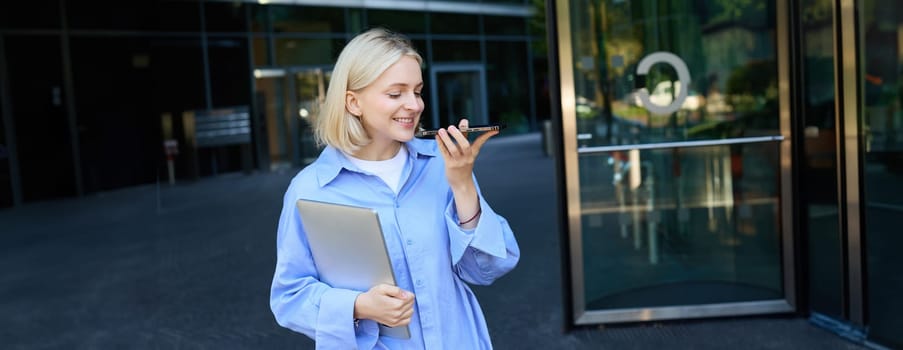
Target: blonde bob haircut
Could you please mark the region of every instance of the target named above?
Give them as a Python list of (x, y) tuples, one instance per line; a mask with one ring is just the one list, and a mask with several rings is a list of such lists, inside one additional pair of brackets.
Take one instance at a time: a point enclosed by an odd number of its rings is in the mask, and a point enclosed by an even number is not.
[(374, 28), (356, 36), (344, 47), (337, 60), (333, 70), (323, 106), (315, 122), (315, 136), (319, 145), (329, 145), (347, 153), (352, 154), (372, 141), (358, 118), (346, 110), (346, 91), (358, 91), (370, 85), (386, 70), (405, 56), (414, 58), (422, 65), (422, 58), (413, 47), (409, 39), (401, 35), (382, 28)]

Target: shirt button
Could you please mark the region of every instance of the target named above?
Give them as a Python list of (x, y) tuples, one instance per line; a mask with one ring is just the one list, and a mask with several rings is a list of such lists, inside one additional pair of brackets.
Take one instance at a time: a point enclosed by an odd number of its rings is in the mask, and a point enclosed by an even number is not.
[(423, 284), (422, 280), (418, 279), (416, 282), (417, 287), (418, 286), (422, 286)]
[(409, 238), (406, 242), (409, 246), (413, 244), (413, 241), (410, 239)]

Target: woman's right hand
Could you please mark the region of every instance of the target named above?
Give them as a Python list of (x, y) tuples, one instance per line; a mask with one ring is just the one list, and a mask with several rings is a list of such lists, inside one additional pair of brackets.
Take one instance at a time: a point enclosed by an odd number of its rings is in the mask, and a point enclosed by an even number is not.
[(380, 284), (373, 287), (368, 291), (361, 294), (355, 299), (354, 308), (354, 319), (370, 319), (387, 326), (394, 327), (407, 325), (410, 323), (413, 310), (414, 297), (413, 293), (406, 291), (396, 286), (385, 284)]

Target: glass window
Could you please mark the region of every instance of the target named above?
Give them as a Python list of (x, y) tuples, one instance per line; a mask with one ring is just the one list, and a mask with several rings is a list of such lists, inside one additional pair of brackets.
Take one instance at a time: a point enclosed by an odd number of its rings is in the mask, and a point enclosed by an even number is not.
[(233, 38), (218, 38), (208, 41), (208, 51), (210, 75), (210, 83), (213, 106), (215, 108), (239, 106), (248, 106), (250, 102), (250, 74), (251, 70), (247, 54), (248, 50), (246, 38), (240, 37)]
[(293, 118), (296, 125), (298, 138), (298, 157), (297, 161), (305, 165), (314, 161), (317, 157), (322, 149), (316, 143), (313, 127), (313, 116), (319, 115), (321, 103), (325, 98), (325, 94), (331, 77), (331, 71), (324, 71), (321, 69), (311, 69), (296, 72), (294, 76), (295, 82), (295, 100), (297, 104), (297, 118)]
[(430, 27), (430, 32), (434, 34), (479, 34), (479, 18), (477, 15), (444, 13), (429, 13)]
[[(741, 5), (736, 12), (718, 5), (702, 3), (690, 6), (669, 3), (646, 2), (629, 6), (625, 3), (603, 5), (604, 9), (572, 9), (574, 31), (579, 33), (579, 40), (574, 40), (577, 93), (580, 105), (580, 132), (587, 136), (580, 145), (589, 146), (607, 145), (618, 140), (598, 134), (615, 121), (629, 123), (638, 127), (632, 137), (645, 142), (655, 142), (777, 134), (778, 122), (777, 70), (773, 37), (773, 12), (761, 5)], [(602, 19), (594, 17), (593, 13), (604, 13), (606, 26), (600, 33), (593, 30)], [(663, 17), (636, 18), (651, 12), (671, 14)], [(645, 65), (646, 72), (640, 72), (640, 64)], [(667, 58), (653, 53), (663, 52)], [(601, 121), (606, 127), (596, 127)]]
[[(78, 96), (75, 106), (79, 121), (81, 158), (85, 189), (90, 192), (154, 182), (159, 168), (148, 159), (160, 159), (160, 119), (162, 113), (171, 113), (178, 121), (182, 111), (205, 108), (203, 65), (203, 57), (199, 40), (168, 38), (72, 38), (73, 83), (76, 91), (92, 91)], [(176, 157), (177, 176), (184, 176), (191, 165), (188, 154)]]
[(270, 7), (273, 24), (273, 32), (333, 33), (344, 33), (345, 29), (345, 22), (344, 9), (340, 7), (319, 7), (297, 6), (285, 6), (279, 5)]
[(210, 32), (242, 32), (247, 31), (247, 27), (245, 9), (245, 5), (239, 2), (209, 2), (204, 4), (205, 8), (205, 18), (206, 30)]
[(900, 73), (903, 68), (903, 9), (898, 1), (888, 0), (867, 0), (862, 3), (859, 23), (863, 50), (860, 88), (863, 105), (861, 140), (864, 147), (864, 159), (862, 173), (864, 188), (865, 236), (867, 253), (867, 308), (869, 336), (890, 347), (903, 347), (903, 335), (899, 332), (903, 319), (903, 305), (899, 298), (903, 291), (903, 283), (899, 269), (903, 264), (903, 255), (899, 254), (899, 247), (903, 245), (903, 237), (899, 233), (899, 218), (903, 212), (903, 161), (903, 78)]
[(255, 67), (262, 66), (268, 66), (272, 65), (272, 63), (269, 58), (270, 58), (269, 52), (269, 41), (267, 37), (263, 36), (256, 36), (252, 39), (253, 45), (253, 64)]
[(364, 16), (364, 9), (356, 8), (347, 8), (347, 16), (348, 22), (346, 27), (348, 33), (358, 33), (362, 32), (365, 25)]
[(529, 90), (524, 88), (529, 84), (527, 70), (527, 51), (526, 44), (522, 42), (486, 42), (487, 53), (486, 58), (488, 95), (489, 99), (489, 114), (491, 121), (505, 122), (507, 126), (506, 134), (527, 132), (529, 128)]
[(59, 0), (36, 0), (34, 1), (0, 1), (0, 29), (53, 29), (60, 28), (61, 23), (60, 18)]
[(426, 15), (424, 12), (389, 10), (367, 10), (367, 18), (369, 27), (383, 27), (404, 34), (418, 34), (426, 32)]
[(477, 62), (481, 61), (480, 48), (480, 44), (476, 41), (437, 40), (433, 40), (432, 45), (433, 54), (432, 58), (434, 62), (458, 62), (462, 61)]
[[(427, 54), (427, 48), (428, 50), (427, 42), (424, 40), (411, 39), (414, 48), (422, 57), (424, 61), (424, 68), (426, 69), (429, 64)], [(427, 83), (425, 86), (429, 86)], [(426, 79), (426, 77), (423, 78)]]
[(483, 16), (484, 26), (484, 33), (487, 35), (525, 35), (527, 27), (526, 18), (522, 17), (492, 16)]
[(431, 118), (422, 118), (424, 127), (431, 128), (456, 124), (462, 118), (468, 118), (472, 125), (480, 125), (489, 123), (489, 115), (486, 107), (485, 78), (482, 67), (478, 62), (470, 64), (452, 64), (448, 65), (436, 64), (431, 68), (431, 74), (435, 84), (435, 88), (429, 96), (432, 107), (429, 111)]
[(171, 31), (200, 31), (200, 11), (199, 4), (194, 2), (164, 1), (135, 2), (131, 1), (103, 2), (99, 3), (87, 1), (67, 1), (67, 13), (70, 27), (77, 29), (108, 30), (148, 30)]
[(17, 156), (23, 201), (27, 202), (76, 195), (71, 139), (67, 116), (64, 106), (63, 73), (60, 37), (52, 35), (4, 35), (4, 44), (7, 74), (1, 78), (8, 82), (8, 96), (11, 102), (12, 124), (15, 128)]
[(249, 8), (251, 24), (250, 25), (250, 30), (256, 32), (268, 32), (270, 29), (269, 10), (270, 6), (252, 4)]
[(276, 65), (281, 66), (312, 65), (329, 65), (333, 64), (344, 45), (344, 40), (334, 39), (311, 39), (289, 38), (275, 38)]

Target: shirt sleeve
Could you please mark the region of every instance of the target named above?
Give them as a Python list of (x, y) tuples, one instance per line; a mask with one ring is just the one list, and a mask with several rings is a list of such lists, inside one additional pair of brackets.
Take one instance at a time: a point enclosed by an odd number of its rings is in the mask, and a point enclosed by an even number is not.
[(360, 322), (356, 325), (353, 317), (354, 301), (361, 292), (338, 288), (333, 288), (318, 280), (318, 275), (294, 201), (287, 193), (277, 231), (277, 260), (273, 281), (271, 287), (270, 306), (278, 324), (289, 329), (302, 333), (315, 340), (317, 349), (372, 349), (378, 340), (378, 327), (375, 322)]
[(468, 283), (480, 285), (488, 285), (514, 268), (519, 260), (520, 252), (513, 233), (506, 219), (495, 212), (488, 204), (477, 186), (478, 196), (482, 212), (474, 229), (464, 230), (458, 224), (459, 220), (457, 216), (454, 200), (450, 199), (445, 211), (445, 220), (449, 236), (452, 262), (459, 277)]

